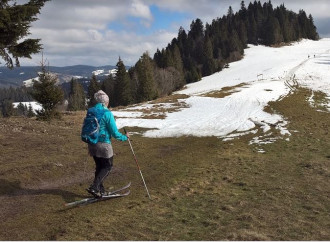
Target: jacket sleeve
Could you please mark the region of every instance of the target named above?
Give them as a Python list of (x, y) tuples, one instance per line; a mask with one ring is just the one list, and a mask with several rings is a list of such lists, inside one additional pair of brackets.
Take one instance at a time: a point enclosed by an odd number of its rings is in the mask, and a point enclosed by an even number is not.
[(107, 112), (107, 123), (108, 129), (110, 133), (110, 135), (116, 139), (121, 141), (125, 141), (127, 140), (127, 136), (119, 132), (116, 124), (115, 119), (111, 111), (109, 112)]

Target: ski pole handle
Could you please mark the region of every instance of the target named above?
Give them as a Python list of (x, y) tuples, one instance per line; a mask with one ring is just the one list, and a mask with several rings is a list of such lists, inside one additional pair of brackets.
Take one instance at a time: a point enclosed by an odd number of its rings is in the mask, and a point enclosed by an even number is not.
[(127, 136), (128, 139), (130, 139), (130, 138), (125, 128), (123, 128), (126, 136)]
[(128, 134), (125, 128), (123, 128), (126, 136), (127, 136), (128, 140), (129, 138)]

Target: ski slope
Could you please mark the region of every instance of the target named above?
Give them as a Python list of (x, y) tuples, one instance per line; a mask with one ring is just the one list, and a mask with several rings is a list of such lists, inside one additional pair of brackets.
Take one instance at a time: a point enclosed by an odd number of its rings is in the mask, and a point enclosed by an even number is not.
[[(279, 130), (282, 136), (278, 138), (289, 139), (290, 133), (285, 126), (290, 121), (278, 114), (264, 112), (264, 108), (271, 101), (275, 101), (290, 94), (293, 85), (299, 85), (317, 91), (322, 91), (327, 94), (329, 101), (326, 105), (330, 112), (330, 40), (329, 38), (317, 41), (305, 40), (280, 48), (274, 48), (262, 46), (250, 46), (246, 49), (244, 58), (238, 62), (230, 63), (230, 68), (204, 78), (200, 81), (186, 86), (184, 90), (174, 93), (188, 95), (189, 97), (179, 101), (186, 104), (174, 112), (167, 112), (164, 119), (144, 119), (142, 110), (162, 107), (167, 108), (172, 105), (168, 103), (154, 105), (149, 103), (124, 109), (118, 112), (113, 112), (117, 119), (118, 128), (135, 126), (150, 129), (142, 134), (147, 137), (164, 137), (195, 136), (201, 137), (210, 136), (220, 137), (226, 140), (249, 133), (256, 133), (260, 127), (264, 133), (264, 137), (256, 137), (250, 143), (265, 143), (275, 141), (269, 138), (271, 126)], [(231, 91), (226, 97), (218, 98), (205, 96), (205, 94), (232, 87)], [(157, 116), (157, 112), (152, 114)]]

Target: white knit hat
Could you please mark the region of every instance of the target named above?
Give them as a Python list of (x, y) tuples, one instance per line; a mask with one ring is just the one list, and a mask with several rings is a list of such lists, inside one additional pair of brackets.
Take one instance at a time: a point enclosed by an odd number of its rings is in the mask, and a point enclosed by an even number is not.
[(108, 104), (109, 102), (109, 98), (108, 96), (104, 91), (100, 90), (94, 94), (94, 99), (97, 100), (95, 101), (99, 103)]

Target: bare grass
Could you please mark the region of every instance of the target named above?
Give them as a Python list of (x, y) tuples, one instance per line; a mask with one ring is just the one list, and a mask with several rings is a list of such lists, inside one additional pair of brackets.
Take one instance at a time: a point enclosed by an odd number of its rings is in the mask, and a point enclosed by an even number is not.
[(242, 83), (235, 86), (229, 87), (223, 87), (221, 90), (213, 91), (207, 93), (202, 95), (202, 96), (207, 97), (219, 98), (223, 98), (229, 96), (238, 91), (237, 89), (246, 86), (244, 85), (248, 85), (246, 83)]
[[(256, 134), (250, 134), (225, 142), (215, 137), (198, 138), (190, 137), (153, 139), (137, 135), (132, 136), (132, 143), (152, 198), (151, 202), (147, 196), (127, 142), (113, 142), (115, 154), (113, 170), (106, 182), (108, 188), (118, 187), (132, 181), (131, 194), (127, 197), (66, 210), (63, 204), (86, 196), (85, 189), (92, 180), (94, 165), (92, 159), (87, 156), (86, 146), (79, 138), (81, 125), (85, 112), (66, 114), (61, 121), (41, 122), (32, 119), (18, 118), (0, 119), (0, 199), (1, 205), (0, 212), (0, 240), (329, 240), (330, 210), (329, 184), (330, 180), (330, 138), (329, 133), (330, 115), (326, 112), (319, 112), (308, 104), (307, 98), (311, 96), (311, 91), (299, 88), (295, 93), (277, 102), (270, 103), (268, 109), (281, 114), (289, 120), (288, 127), (292, 134), (290, 141), (278, 140), (274, 143), (261, 146), (265, 153), (258, 153), (259, 146), (247, 144)], [(130, 132), (139, 133), (146, 129), (136, 128), (127, 128)]]

